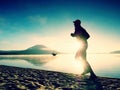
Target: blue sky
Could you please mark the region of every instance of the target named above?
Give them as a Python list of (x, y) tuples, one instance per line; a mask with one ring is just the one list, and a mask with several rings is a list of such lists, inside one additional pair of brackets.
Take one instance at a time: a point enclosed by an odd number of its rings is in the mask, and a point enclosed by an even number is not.
[(120, 17), (119, 19), (120, 13), (120, 4), (119, 0), (0, 0), (0, 50), (22, 49), (24, 49), (33, 45), (38, 44), (42, 44), (54, 49), (56, 49), (60, 51), (67, 51), (71, 52), (74, 51), (74, 47), (80, 46), (78, 45), (74, 45), (76, 44), (76, 40), (70, 37), (70, 33), (74, 32), (74, 27), (72, 21), (76, 19), (80, 19), (82, 22), (82, 26), (90, 33), (91, 37), (89, 40), (89, 51), (92, 52), (108, 52), (114, 50), (119, 50), (120, 48), (120, 34), (119, 36), (120, 30)]

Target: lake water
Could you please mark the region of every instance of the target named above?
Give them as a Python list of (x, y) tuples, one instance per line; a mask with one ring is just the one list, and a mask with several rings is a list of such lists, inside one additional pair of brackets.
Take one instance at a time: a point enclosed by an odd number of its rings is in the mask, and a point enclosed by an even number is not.
[[(18, 67), (31, 68), (47, 70), (56, 71), (71, 73), (80, 74), (84, 71), (83, 70), (81, 62), (79, 60), (75, 60), (74, 55), (75, 54), (59, 54), (55, 56), (49, 55), (0, 55), (0, 65), (16, 66)], [(110, 77), (120, 78), (120, 54), (88, 54), (87, 58), (88, 60), (88, 61), (92, 67), (95, 72), (97, 76)]]

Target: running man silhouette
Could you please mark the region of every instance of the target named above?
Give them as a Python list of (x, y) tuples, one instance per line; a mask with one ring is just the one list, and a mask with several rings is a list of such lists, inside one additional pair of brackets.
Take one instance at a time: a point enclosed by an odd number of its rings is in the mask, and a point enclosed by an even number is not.
[(90, 65), (87, 60), (86, 56), (86, 52), (88, 45), (87, 39), (91, 37), (90, 36), (87, 32), (81, 25), (81, 21), (78, 19), (74, 21), (73, 21), (75, 29), (75, 31), (76, 32), (72, 33), (71, 34), (72, 37), (76, 37), (79, 42), (81, 43), (81, 47), (80, 48), (77, 52), (75, 56), (76, 59), (78, 60), (82, 60), (82, 61), (84, 65), (83, 64), (84, 72), (81, 74), (84, 75), (88, 73), (90, 73), (90, 79), (93, 79), (97, 77), (93, 71)]

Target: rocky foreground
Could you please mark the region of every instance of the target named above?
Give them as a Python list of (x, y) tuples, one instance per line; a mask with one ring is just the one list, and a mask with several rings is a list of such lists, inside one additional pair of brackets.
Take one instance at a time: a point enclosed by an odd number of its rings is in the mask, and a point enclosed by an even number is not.
[(22, 68), (15, 67), (5, 66), (0, 65), (0, 90), (120, 90), (120, 79), (114, 78), (99, 77), (95, 80), (91, 80), (87, 78), (90, 76), (81, 76), (73, 74), (61, 73), (62, 72), (47, 71), (34, 69)]

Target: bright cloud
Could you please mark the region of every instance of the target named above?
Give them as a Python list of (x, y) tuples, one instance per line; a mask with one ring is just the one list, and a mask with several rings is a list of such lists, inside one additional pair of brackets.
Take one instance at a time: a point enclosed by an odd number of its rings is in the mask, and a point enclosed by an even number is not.
[(4, 33), (3, 32), (3, 30), (0, 30), (0, 34)]
[(27, 18), (31, 21), (29, 22), (35, 23), (35, 22), (39, 23), (43, 25), (44, 23), (45, 25), (47, 21), (47, 17), (37, 16), (30, 16)]
[(76, 50), (74, 49), (78, 48), (78, 45), (76, 40), (73, 40), (75, 39), (69, 36), (71, 35), (66, 35), (61, 33), (62, 34), (58, 34), (54, 36), (47, 36), (43, 37), (34, 35), (30, 36), (28, 41), (30, 41), (29, 44), (29, 45), (42, 44), (52, 49), (54, 49), (62, 52), (66, 52), (66, 51), (71, 53), (72, 52)]

